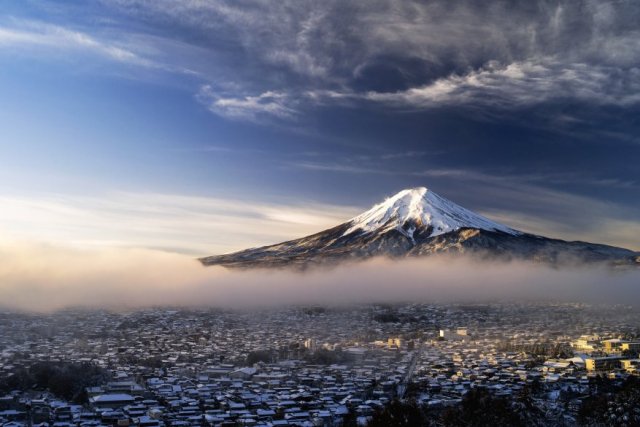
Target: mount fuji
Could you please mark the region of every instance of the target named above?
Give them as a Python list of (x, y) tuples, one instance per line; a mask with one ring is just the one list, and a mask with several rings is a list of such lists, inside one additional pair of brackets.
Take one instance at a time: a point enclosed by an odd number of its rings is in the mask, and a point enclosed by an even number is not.
[(603, 263), (615, 266), (633, 265), (640, 266), (640, 253), (617, 247), (576, 241), (570, 242), (526, 233), (495, 222), (460, 206), (423, 187), (402, 191), (350, 220), (333, 228), (305, 237), (273, 245), (249, 249), (233, 253), (202, 258), (200, 262), (205, 266), (218, 265), (231, 268), (263, 268), (282, 267), (305, 268), (317, 265), (334, 264), (350, 260), (361, 260), (378, 256), (397, 258), (415, 257), (441, 253), (469, 254), (486, 258), (510, 259), (521, 259), (556, 265), (568, 263)]

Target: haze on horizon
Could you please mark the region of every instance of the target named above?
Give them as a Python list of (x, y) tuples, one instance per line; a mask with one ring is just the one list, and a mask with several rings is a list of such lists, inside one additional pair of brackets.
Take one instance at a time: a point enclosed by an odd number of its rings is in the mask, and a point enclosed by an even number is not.
[(38, 276), (16, 258), (35, 260), (43, 246), (50, 257), (85, 251), (96, 254), (148, 251), (184, 260), (283, 241), (317, 232), (343, 222), (402, 189), (424, 185), (463, 206), (516, 229), (553, 237), (602, 243), (640, 250), (640, 95), (640, 5), (632, 1), (537, 1), (507, 2), (376, 0), (368, 2), (100, 0), (79, 3), (68, 0), (9, 1), (0, 10), (0, 243), (12, 273)]
[(218, 267), (203, 267), (190, 256), (153, 250), (131, 249), (106, 249), (83, 250), (46, 246), (0, 247), (0, 293), (3, 297), (0, 309), (46, 312), (78, 307), (123, 311), (162, 306), (181, 307), (212, 307), (228, 309), (276, 308), (289, 305), (308, 305), (347, 306), (353, 304), (388, 303), (478, 303), (519, 301), (631, 305), (637, 307), (640, 303), (640, 271), (627, 269), (616, 271), (598, 265), (556, 268), (524, 261), (489, 261), (465, 256), (443, 255), (421, 258), (397, 260), (378, 258), (326, 268), (314, 268), (304, 272), (292, 270), (230, 270)]

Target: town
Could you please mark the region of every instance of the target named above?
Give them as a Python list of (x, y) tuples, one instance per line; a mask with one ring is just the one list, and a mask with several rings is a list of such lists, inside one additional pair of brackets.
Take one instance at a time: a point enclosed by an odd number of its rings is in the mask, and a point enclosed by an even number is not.
[(394, 401), (420, 408), (438, 425), (478, 389), (515, 408), (527, 406), (522, 419), (532, 425), (580, 425), (597, 416), (609, 424), (632, 425), (640, 420), (639, 408), (625, 402), (604, 408), (601, 414), (589, 414), (599, 407), (591, 404), (604, 389), (618, 386), (640, 375), (640, 320), (634, 307), (559, 303), (504, 303), (484, 304), (383, 304), (327, 307), (317, 306), (271, 308), (249, 311), (208, 308), (153, 308), (129, 311), (73, 309), (47, 314), (0, 312), (0, 427), (59, 427), (137, 426), (146, 427), (231, 426), (331, 426), (364, 425), (375, 421)]

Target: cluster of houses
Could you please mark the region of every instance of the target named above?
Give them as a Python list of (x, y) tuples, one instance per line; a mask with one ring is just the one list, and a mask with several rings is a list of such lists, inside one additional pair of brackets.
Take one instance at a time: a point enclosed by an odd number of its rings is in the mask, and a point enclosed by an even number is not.
[(0, 427), (95, 427), (112, 425), (152, 427), (243, 426), (339, 426), (350, 420), (364, 424), (372, 414), (395, 398), (410, 397), (435, 410), (458, 404), (470, 388), (486, 387), (498, 395), (515, 396), (527, 388), (537, 391), (535, 403), (567, 424), (573, 422), (582, 397), (588, 394), (591, 376), (604, 373), (616, 377), (638, 374), (638, 342), (626, 338), (638, 333), (637, 315), (626, 307), (594, 307), (577, 304), (514, 304), (468, 305), (407, 304), (396, 306), (374, 305), (332, 308), (294, 307), (251, 312), (204, 309), (149, 309), (124, 313), (101, 311), (66, 311), (47, 315), (0, 313), (0, 376), (7, 376), (38, 361), (90, 363), (109, 371), (110, 380), (86, 388), (86, 401), (76, 404), (64, 401), (45, 390), (17, 389), (0, 396)]
[(640, 375), (640, 359), (637, 357), (640, 352), (640, 340), (629, 340), (618, 338), (604, 338), (598, 335), (583, 335), (572, 343), (572, 347), (581, 354), (588, 355), (588, 357), (584, 357), (585, 367), (589, 372), (600, 372), (607, 371), (609, 376), (615, 376), (624, 373), (635, 375)]

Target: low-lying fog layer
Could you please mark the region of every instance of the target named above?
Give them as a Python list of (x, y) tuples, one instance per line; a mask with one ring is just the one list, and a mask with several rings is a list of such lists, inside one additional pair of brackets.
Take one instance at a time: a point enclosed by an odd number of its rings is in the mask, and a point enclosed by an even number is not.
[(440, 301), (456, 300), (477, 301), (524, 299), (546, 299), (568, 301), (640, 303), (640, 271), (613, 271), (594, 267), (557, 269), (521, 262), (492, 262), (445, 256), (396, 261), (377, 259), (366, 262), (304, 273), (281, 271), (232, 271), (217, 267), (203, 267), (189, 256), (150, 250), (130, 249), (87, 251), (35, 245), (0, 246), (0, 306), (30, 310), (46, 311), (72, 306), (104, 307), (112, 309), (162, 305), (205, 305), (236, 308), (285, 304), (337, 304), (373, 302)]

